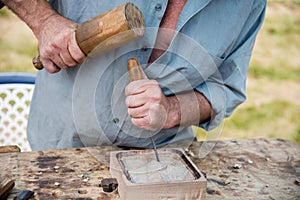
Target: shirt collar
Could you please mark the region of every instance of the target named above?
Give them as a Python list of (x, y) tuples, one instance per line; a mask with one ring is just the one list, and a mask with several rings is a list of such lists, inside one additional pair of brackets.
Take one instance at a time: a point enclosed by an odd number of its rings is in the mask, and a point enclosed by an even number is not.
[(179, 18), (177, 23), (176, 30), (179, 31), (187, 21), (191, 18), (201, 10), (207, 6), (211, 1), (211, 0), (195, 0), (190, 1), (188, 0), (185, 5)]

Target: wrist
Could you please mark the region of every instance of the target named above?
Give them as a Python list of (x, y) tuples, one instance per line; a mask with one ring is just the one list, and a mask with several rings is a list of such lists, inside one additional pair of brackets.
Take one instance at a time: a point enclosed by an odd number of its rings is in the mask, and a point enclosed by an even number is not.
[(21, 19), (29, 26), (35, 35), (36, 36), (38, 36), (41, 31), (41, 27), (51, 18), (54, 16), (60, 16), (51, 6), (46, 0), (37, 0), (33, 1), (17, 0), (0, 0), (10, 9)]
[(47, 27), (50, 25), (48, 24), (54, 24), (53, 22), (59, 19), (56, 18), (59, 18), (59, 15), (55, 13), (48, 13), (48, 14), (44, 16), (40, 19), (36, 21), (32, 22), (29, 24), (28, 25), (31, 29), (37, 38), (39, 39), (41, 34), (45, 28), (47, 31)]
[(186, 93), (167, 97), (167, 118), (166, 122), (164, 126), (165, 129), (170, 128), (177, 126), (188, 126), (201, 123), (209, 120), (212, 114), (212, 109), (210, 104), (206, 98), (201, 93), (197, 92), (188, 92)]
[(174, 95), (175, 96), (170, 96), (166, 97), (167, 99), (168, 105), (167, 114), (167, 118), (164, 127), (166, 129), (174, 127), (180, 125), (181, 118), (181, 114), (180, 105), (178, 100), (176, 96)]

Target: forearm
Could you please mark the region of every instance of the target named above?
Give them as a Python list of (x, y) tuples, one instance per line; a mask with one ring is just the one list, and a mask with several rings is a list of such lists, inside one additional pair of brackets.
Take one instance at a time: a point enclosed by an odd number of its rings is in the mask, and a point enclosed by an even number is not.
[(167, 97), (169, 104), (167, 121), (166, 122), (164, 128), (171, 128), (178, 125), (183, 126), (188, 126), (205, 122), (209, 120), (212, 114), (212, 109), (210, 104), (203, 94), (195, 91), (194, 92), (190, 92), (173, 96), (171, 96)]
[(37, 37), (39, 36), (41, 30), (41, 26), (50, 18), (53, 16), (59, 16), (57, 12), (53, 10), (49, 3), (45, 0), (1, 0), (4, 4), (14, 12), (22, 20), (28, 25)]

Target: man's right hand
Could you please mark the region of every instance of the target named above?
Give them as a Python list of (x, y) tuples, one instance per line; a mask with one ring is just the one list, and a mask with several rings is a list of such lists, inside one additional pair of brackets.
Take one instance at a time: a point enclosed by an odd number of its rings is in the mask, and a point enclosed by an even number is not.
[(86, 57), (77, 44), (75, 37), (75, 31), (78, 24), (71, 21), (59, 15), (51, 15), (40, 28), (38, 32), (37, 37), (39, 45), (39, 55), (44, 67), (49, 73), (53, 73), (57, 72), (61, 69), (65, 69), (73, 67), (82, 62)]
[(57, 72), (61, 69), (65, 69), (76, 66), (79, 63), (83, 62), (85, 56), (77, 44), (75, 37), (75, 31), (78, 24), (67, 19), (58, 14), (51, 6), (46, 0), (34, 0), (30, 1), (10, 0), (0, 0), (7, 6), (25, 22), (31, 29), (37, 38), (38, 39), (39, 47), (40, 60), (42, 61), (44, 67), (49, 73), (53, 73)]

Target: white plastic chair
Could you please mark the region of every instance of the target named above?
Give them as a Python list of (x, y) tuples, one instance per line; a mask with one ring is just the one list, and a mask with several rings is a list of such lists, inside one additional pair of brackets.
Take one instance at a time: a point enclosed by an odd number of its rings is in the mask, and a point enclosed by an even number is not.
[(27, 73), (0, 73), (0, 146), (13, 145), (17, 145), (23, 151), (31, 151), (30, 145), (27, 140), (27, 136), (26, 131), (30, 104), (34, 87), (35, 78), (35, 74)]

